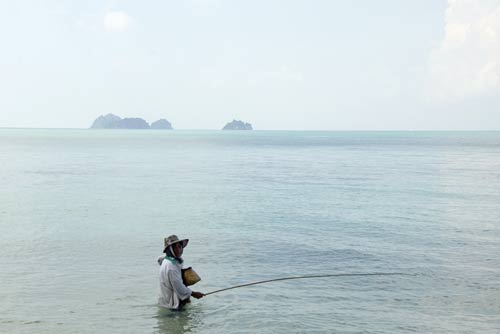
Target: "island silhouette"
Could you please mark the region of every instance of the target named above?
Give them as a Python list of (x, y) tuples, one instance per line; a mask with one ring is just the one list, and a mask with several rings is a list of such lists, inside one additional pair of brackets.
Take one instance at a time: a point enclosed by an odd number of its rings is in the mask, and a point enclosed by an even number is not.
[[(167, 120), (162, 118), (150, 124), (142, 118), (122, 118), (111, 113), (104, 115), (102, 115), (95, 119), (90, 129), (143, 129), (166, 130), (173, 130), (172, 124)], [(227, 123), (221, 130), (253, 130), (252, 125), (242, 121), (233, 119), (233, 121)]]
[(222, 129), (223, 130), (253, 130), (252, 125), (249, 123), (244, 122), (240, 120), (233, 120), (225, 125)]
[(122, 118), (116, 115), (110, 113), (108, 114), (99, 116), (92, 124), (91, 129), (154, 129), (171, 130), (173, 129), (171, 123), (165, 119), (161, 119), (152, 123), (151, 125), (142, 118)]

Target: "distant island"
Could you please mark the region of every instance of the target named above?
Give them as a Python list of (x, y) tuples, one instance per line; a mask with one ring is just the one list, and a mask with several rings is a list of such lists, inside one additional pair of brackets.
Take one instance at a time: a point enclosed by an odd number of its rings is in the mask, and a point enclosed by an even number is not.
[[(150, 124), (141, 118), (122, 118), (111, 113), (104, 115), (102, 115), (95, 119), (90, 129), (138, 129), (169, 130), (173, 130), (172, 124), (167, 120), (163, 118), (156, 121)], [(253, 130), (252, 125), (249, 123), (244, 122), (240, 120), (233, 120), (225, 125), (221, 130)]]
[(161, 119), (157, 121), (152, 123), (151, 126), (142, 118), (122, 118), (111, 113), (109, 114), (100, 116), (95, 120), (90, 128), (93, 129), (158, 129), (171, 130), (173, 129), (171, 123), (165, 119)]
[(152, 123), (150, 127), (152, 129), (164, 129), (171, 130), (172, 128), (172, 126), (170, 122), (165, 119), (161, 119), (157, 121)]
[(250, 123), (246, 123), (240, 120), (233, 120), (233, 121), (226, 124), (222, 129), (223, 130), (253, 130), (252, 126)]

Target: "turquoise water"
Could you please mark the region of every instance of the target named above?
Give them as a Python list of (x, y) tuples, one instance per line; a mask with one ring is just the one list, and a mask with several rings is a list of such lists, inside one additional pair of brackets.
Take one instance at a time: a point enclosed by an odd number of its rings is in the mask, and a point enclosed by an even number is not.
[[(204, 131), (38, 130), (0, 129), (0, 332), (5, 333), (455, 333), (498, 333), (500, 329), (500, 132), (240, 132)], [(206, 292), (246, 282), (295, 275), (400, 271), (413, 276), (329, 278), (280, 282), (228, 291), (195, 301), (180, 313), (164, 312), (155, 305), (158, 293), (158, 266), (155, 259), (161, 254), (163, 237), (173, 233), (191, 240), (184, 254), (186, 265), (192, 265), (203, 279), (194, 288)]]

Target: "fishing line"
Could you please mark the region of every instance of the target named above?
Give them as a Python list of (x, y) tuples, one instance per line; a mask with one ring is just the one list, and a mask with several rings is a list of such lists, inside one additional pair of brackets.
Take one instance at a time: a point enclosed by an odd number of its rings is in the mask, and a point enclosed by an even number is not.
[(316, 275), (296, 276), (280, 278), (266, 280), (255, 282), (238, 285), (226, 288), (213, 291), (205, 294), (206, 296), (228, 290), (249, 286), (254, 285), (262, 284), (271, 282), (288, 280), (301, 279), (315, 278), (338, 277), (365, 276), (393, 276), (412, 275), (410, 274), (400, 273), (396, 272), (390, 273), (378, 272), (373, 273), (350, 273), (336, 274)]

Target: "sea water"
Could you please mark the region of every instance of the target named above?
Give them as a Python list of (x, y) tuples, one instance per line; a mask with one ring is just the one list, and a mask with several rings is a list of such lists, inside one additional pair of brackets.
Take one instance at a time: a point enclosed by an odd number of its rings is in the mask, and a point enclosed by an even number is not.
[[(423, 333), (500, 333), (500, 132), (348, 132), (49, 130), (0, 129), (0, 333)], [(284, 281), (231, 290), (193, 301), (183, 312), (166, 311), (157, 307), (159, 267), (156, 260), (163, 250), (163, 238), (171, 234), (191, 239), (184, 253), (185, 265), (193, 267), (203, 279), (192, 288), (202, 293), (254, 281), (291, 276), (348, 273), (403, 272), (409, 276), (345, 277)]]

